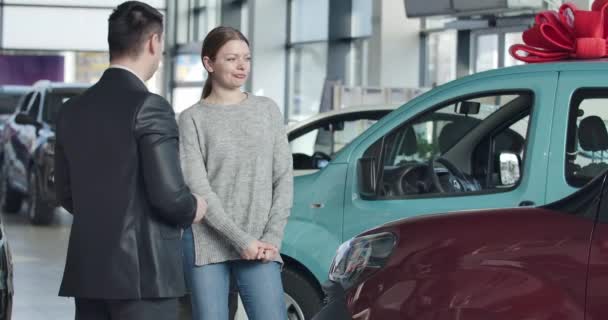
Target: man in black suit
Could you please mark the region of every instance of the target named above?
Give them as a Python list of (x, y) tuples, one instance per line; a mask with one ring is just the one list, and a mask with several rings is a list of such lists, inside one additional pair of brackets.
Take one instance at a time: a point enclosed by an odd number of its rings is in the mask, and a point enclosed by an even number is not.
[(156, 73), (162, 54), (163, 17), (157, 10), (144, 3), (129, 1), (118, 6), (110, 16), (108, 38), (111, 64), (99, 81), (83, 94), (68, 101), (58, 115), (55, 156), (56, 174), (56, 192), (62, 206), (74, 215), (64, 273), (59, 296), (75, 297), (77, 320), (101, 319), (162, 320), (177, 319), (177, 298), (186, 294), (182, 263), (181, 228), (200, 221), (206, 212), (206, 202), (190, 192), (183, 179), (178, 156), (178, 131), (173, 110), (165, 99), (148, 91), (144, 83)]

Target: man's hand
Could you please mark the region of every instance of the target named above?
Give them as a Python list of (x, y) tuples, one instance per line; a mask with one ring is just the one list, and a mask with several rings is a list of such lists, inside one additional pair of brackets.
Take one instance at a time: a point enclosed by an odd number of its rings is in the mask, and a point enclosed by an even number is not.
[(192, 224), (196, 224), (201, 222), (207, 212), (208, 206), (207, 202), (201, 197), (195, 194), (193, 194), (197, 201), (197, 207), (195, 217)]
[(259, 259), (258, 257), (258, 253), (262, 250), (272, 250), (272, 249), (276, 250), (273, 246), (269, 244), (258, 240), (253, 240), (249, 245), (241, 254), (242, 258), (246, 260), (255, 260)]

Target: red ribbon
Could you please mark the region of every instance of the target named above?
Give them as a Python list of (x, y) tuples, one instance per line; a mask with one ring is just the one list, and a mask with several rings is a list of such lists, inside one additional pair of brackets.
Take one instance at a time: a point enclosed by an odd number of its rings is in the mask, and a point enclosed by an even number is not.
[(509, 52), (515, 58), (522, 61), (531, 63), (555, 61), (569, 59), (593, 59), (606, 57), (608, 53), (607, 39), (608, 35), (608, 0), (596, 0), (593, 4), (591, 11), (579, 10), (574, 4), (568, 3), (562, 5), (558, 11), (547, 11), (539, 13), (535, 19), (535, 24), (529, 29), (523, 33), (523, 44), (516, 44), (510, 47)]

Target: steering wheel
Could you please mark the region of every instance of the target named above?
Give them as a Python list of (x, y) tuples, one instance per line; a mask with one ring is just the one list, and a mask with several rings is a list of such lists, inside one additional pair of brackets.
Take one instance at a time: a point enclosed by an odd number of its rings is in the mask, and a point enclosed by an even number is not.
[[(430, 188), (429, 189), (431, 182), (428, 175), (427, 163), (416, 163), (409, 166), (403, 167), (404, 169), (397, 173), (393, 184), (398, 195), (417, 194), (427, 192)], [(412, 185), (409, 180), (412, 179), (412, 175), (416, 185)]]
[[(461, 171), (454, 165), (446, 159), (441, 157), (432, 157), (428, 163), (428, 174), (432, 182), (432, 184), (439, 193), (456, 193), (468, 191), (475, 191), (475, 184), (470, 181), (462, 171)], [(442, 183), (435, 169), (437, 163), (446, 168), (449, 174), (447, 186)]]

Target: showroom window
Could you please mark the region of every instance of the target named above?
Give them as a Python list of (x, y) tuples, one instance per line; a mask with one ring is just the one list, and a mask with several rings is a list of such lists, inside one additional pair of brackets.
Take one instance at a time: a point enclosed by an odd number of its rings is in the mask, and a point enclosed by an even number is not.
[(327, 63), (329, 0), (291, 0), (288, 10), (290, 10), (288, 53), (289, 64), (288, 79), (289, 86), (288, 91), (288, 107), (289, 121), (300, 121), (308, 118), (318, 113), (321, 99), (321, 95), (326, 74)]
[(510, 56), (509, 51), (510, 46), (517, 43), (522, 43), (522, 33), (525, 27), (515, 27), (511, 28), (500, 28), (475, 31), (471, 33), (472, 47), (472, 72), (478, 72), (516, 65), (523, 64), (523, 62), (516, 60)]
[[(176, 29), (177, 43), (184, 43), (202, 41), (209, 30), (219, 24), (220, 5), (218, 0), (189, 0), (185, 1), (167, 2), (175, 16), (175, 18), (168, 22), (174, 23)], [(176, 17), (184, 17), (179, 19)]]
[(346, 65), (341, 80), (342, 84), (349, 86), (357, 86), (366, 85), (367, 77), (369, 42), (372, 32), (372, 0), (351, 0), (350, 13), (350, 24), (348, 32), (341, 39), (329, 40), (329, 28), (330, 2), (326, 0), (290, 0), (289, 5), (288, 74), (287, 107), (288, 118), (290, 122), (304, 120), (319, 113), (328, 67), (333, 62), (328, 60), (328, 52), (334, 43), (347, 41), (350, 48), (347, 55), (335, 63), (343, 63), (346, 58)]
[[(425, 18), (420, 20), (422, 25), (422, 66), (426, 66), (421, 69), (421, 82), (424, 87), (434, 87), (446, 83), (466, 74), (474, 73), (522, 64), (523, 62), (516, 60), (510, 56), (509, 51), (510, 46), (517, 43), (522, 43), (522, 33), (527, 27), (526, 25), (495, 28), (465, 29), (459, 30), (465, 32), (465, 39), (460, 38), (463, 45), (468, 45), (468, 51), (458, 52), (459, 31), (453, 26), (458, 25), (459, 21), (453, 19), (439, 18)], [(469, 56), (463, 58), (469, 63), (463, 62), (459, 65), (458, 55), (463, 53)], [(468, 24), (475, 25), (476, 21), (460, 22), (461, 26)]]
[(446, 31), (430, 33), (427, 38), (426, 47), (426, 51), (427, 55), (426, 60), (428, 61), (424, 81), (425, 87), (434, 87), (452, 80), (456, 78), (456, 48), (457, 38), (456, 31), (452, 30), (448, 30)]
[(351, 31), (351, 45), (350, 52), (347, 58), (348, 64), (345, 76), (345, 85), (350, 86), (363, 86), (367, 85), (368, 74), (369, 48), (370, 37), (372, 36), (372, 1), (368, 0), (352, 0)]
[(202, 88), (207, 76), (200, 57), (200, 52), (202, 41), (210, 30), (219, 25), (220, 17), (220, 0), (189, 0), (187, 1), (178, 1), (170, 4), (178, 16), (184, 16), (188, 19), (179, 19), (175, 21), (176, 25), (177, 43), (185, 45), (179, 47), (177, 54), (172, 57), (171, 61), (173, 65), (171, 77), (171, 96), (172, 104), (176, 113), (179, 113), (200, 100), (202, 92)]

